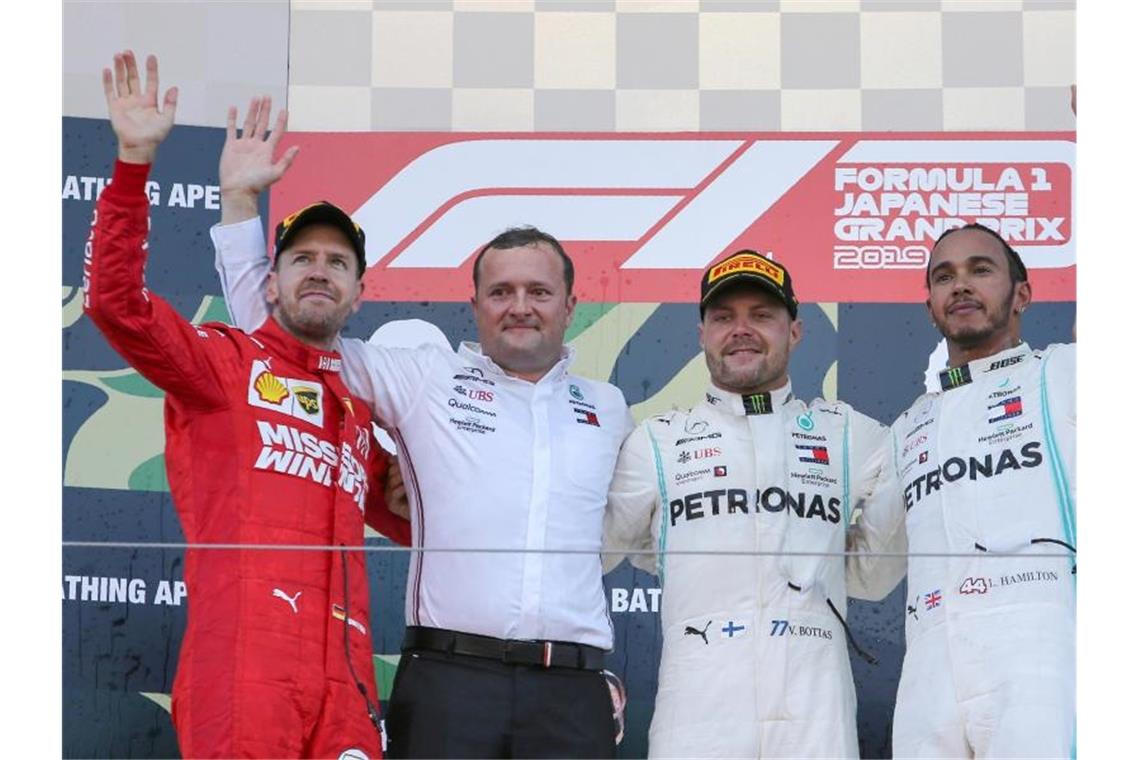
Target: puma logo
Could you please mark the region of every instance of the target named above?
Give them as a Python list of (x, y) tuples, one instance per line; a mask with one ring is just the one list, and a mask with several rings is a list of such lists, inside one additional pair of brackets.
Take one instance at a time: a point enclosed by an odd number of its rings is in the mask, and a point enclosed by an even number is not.
[(272, 597), (279, 598), (287, 602), (290, 606), (295, 614), (298, 612), (297, 605), (297, 600), (302, 592), (299, 591), (291, 597), (279, 588), (275, 588), (274, 587)]
[(685, 626), (684, 635), (699, 635), (703, 640), (706, 645), (708, 645), (707, 635), (707, 631), (710, 626), (712, 621), (710, 620), (703, 629), (698, 629), (692, 626)]

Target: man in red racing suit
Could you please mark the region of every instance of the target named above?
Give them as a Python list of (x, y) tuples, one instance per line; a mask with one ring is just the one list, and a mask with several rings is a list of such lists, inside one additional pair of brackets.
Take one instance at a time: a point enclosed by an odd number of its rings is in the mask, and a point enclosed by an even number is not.
[[(294, 337), (279, 315), (251, 334), (217, 323), (193, 326), (142, 284), (149, 206), (144, 190), (154, 151), (170, 127), (144, 152), (133, 152), (121, 112), (133, 108), (146, 119), (173, 118), (174, 99), (168, 92), (165, 115), (138, 105), (157, 93), (157, 63), (150, 58), (146, 93), (141, 93), (133, 54), (116, 55), (115, 92), (105, 71), (104, 83), (120, 148), (111, 185), (100, 195), (84, 262), (85, 311), (119, 353), (146, 378), (165, 391), (166, 468), (174, 501), (188, 544), (231, 545), (235, 548), (188, 549), (184, 574), (191, 604), (173, 692), (173, 716), (183, 756), (381, 757), (368, 608), (369, 598), (365, 553), (347, 549), (362, 545), (366, 510), (379, 531), (407, 542), (408, 523), (393, 516), (369, 482), (386, 463), (372, 438), (368, 408), (350, 395), (339, 377), (340, 356)], [(340, 549), (285, 549), (297, 545)], [(321, 218), (322, 227), (344, 226)]]

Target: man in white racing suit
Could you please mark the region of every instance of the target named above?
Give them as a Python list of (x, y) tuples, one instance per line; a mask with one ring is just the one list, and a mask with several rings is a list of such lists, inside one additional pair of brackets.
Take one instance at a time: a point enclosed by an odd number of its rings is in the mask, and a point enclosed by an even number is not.
[(984, 226), (970, 225), (944, 233), (932, 250), (927, 277), (929, 312), (948, 345), (949, 367), (940, 373), (941, 391), (921, 395), (891, 427), (901, 497), (893, 503), (905, 520), (909, 548), (906, 650), (894, 716), (894, 757), (1069, 757), (1074, 750), (1075, 486), (1075, 344), (1054, 345), (1037, 352), (1020, 340), (1020, 321), (1032, 298), (1025, 265), (1004, 240)]
[[(648, 749), (651, 757), (858, 757), (856, 702), (847, 646), (844, 549), (900, 552), (906, 547), (886, 545), (890, 536), (876, 529), (869, 508), (854, 528), (851, 514), (863, 499), (882, 487), (889, 455), (887, 428), (842, 403), (795, 399), (786, 368), (802, 331), (789, 273), (783, 266), (746, 249), (710, 267), (702, 277), (700, 335), (711, 377), (704, 400), (689, 412), (673, 411), (644, 420), (624, 443), (610, 490), (606, 532), (607, 570), (620, 562), (622, 549), (648, 552), (630, 555), (634, 565), (657, 575), (661, 583), (663, 648)], [(861, 557), (854, 578), (860, 596), (879, 598), (892, 589), (858, 585), (863, 577), (897, 583), (906, 562), (900, 557)], [(872, 567), (878, 561), (897, 564), (894, 570)]]

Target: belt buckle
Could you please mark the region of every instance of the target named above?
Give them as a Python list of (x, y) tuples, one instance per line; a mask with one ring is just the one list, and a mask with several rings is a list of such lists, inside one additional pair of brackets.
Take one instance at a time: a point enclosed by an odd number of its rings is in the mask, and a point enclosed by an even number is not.
[(504, 663), (511, 664), (522, 664), (542, 667), (547, 669), (555, 666), (554, 657), (556, 642), (550, 641), (525, 641), (508, 639), (504, 641), (501, 658)]
[(503, 643), (501, 659), (506, 664), (517, 664), (530, 665), (535, 664), (533, 650), (529, 650), (529, 647), (542, 642), (531, 642), (518, 640), (506, 639)]

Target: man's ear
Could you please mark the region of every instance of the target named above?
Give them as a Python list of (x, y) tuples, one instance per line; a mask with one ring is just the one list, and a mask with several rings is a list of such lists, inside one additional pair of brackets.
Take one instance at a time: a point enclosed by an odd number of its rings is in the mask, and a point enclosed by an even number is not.
[(803, 329), (803, 324), (801, 319), (797, 318), (792, 321), (790, 328), (790, 343), (789, 350), (794, 349), (802, 339)]
[(277, 273), (275, 270), (271, 270), (268, 275), (266, 291), (266, 300), (271, 305), (276, 305), (279, 299), (279, 294)]
[(1014, 305), (1014, 309), (1017, 314), (1023, 313), (1028, 307), (1032, 301), (1032, 291), (1030, 283), (1026, 281), (1015, 284)]
[(576, 296), (572, 294), (570, 294), (567, 299), (568, 312), (565, 321), (565, 329), (569, 329), (569, 328), (573, 321), (574, 313), (578, 300)]

